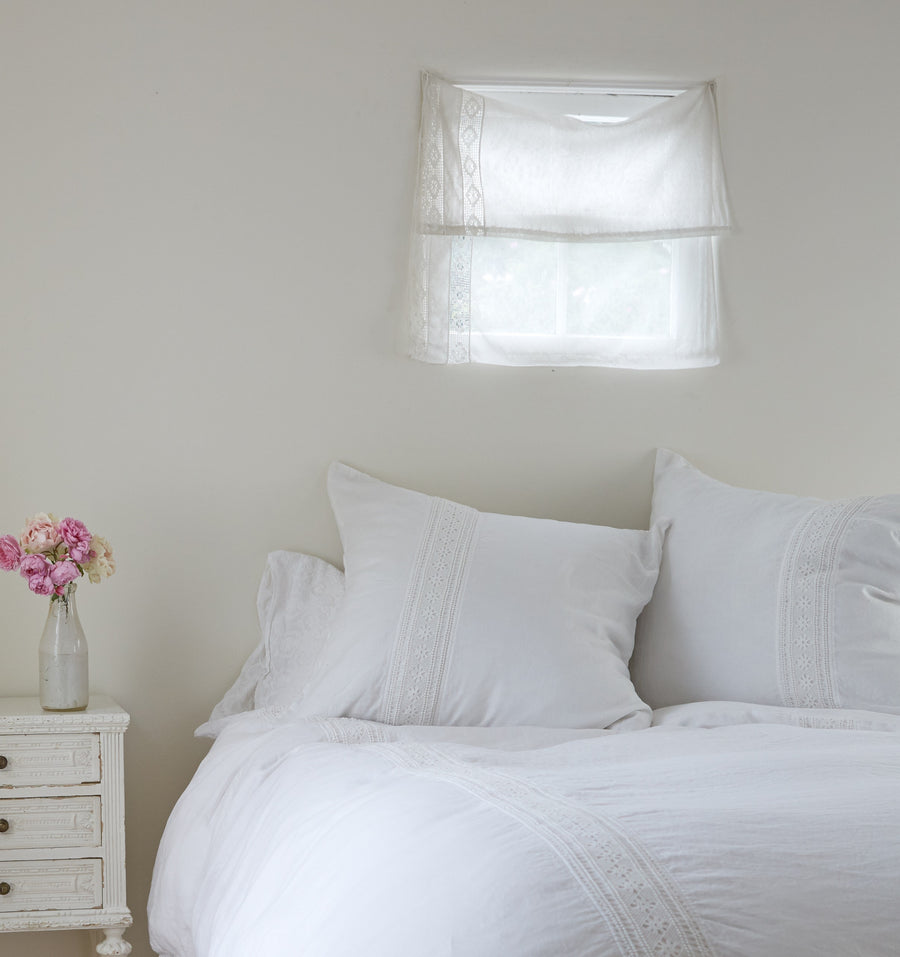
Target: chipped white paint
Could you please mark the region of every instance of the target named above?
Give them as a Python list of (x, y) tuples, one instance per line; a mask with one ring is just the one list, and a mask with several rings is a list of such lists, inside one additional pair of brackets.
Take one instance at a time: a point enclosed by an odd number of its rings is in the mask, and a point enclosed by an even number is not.
[(37, 699), (16, 698), (0, 699), (0, 932), (63, 929), (99, 930), (104, 935), (95, 948), (99, 955), (128, 955), (132, 947), (122, 936), (133, 920), (126, 904), (123, 739), (130, 718), (113, 700), (94, 696), (87, 711), (63, 714), (43, 712)]
[(87, 795), (79, 797), (63, 797), (20, 799), (0, 799), (0, 851), (24, 848), (97, 847), (101, 840), (101, 824), (100, 797), (96, 795)]

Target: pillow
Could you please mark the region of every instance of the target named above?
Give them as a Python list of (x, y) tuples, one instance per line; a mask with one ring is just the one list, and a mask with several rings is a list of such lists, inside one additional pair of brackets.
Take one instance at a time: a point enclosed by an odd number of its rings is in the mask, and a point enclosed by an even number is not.
[(304, 714), (347, 716), (393, 724), (472, 726), (646, 727), (650, 709), (637, 697), (627, 671), (637, 615), (649, 599), (658, 571), (662, 534), (485, 513), (449, 501), (388, 485), (339, 463), (329, 470), (328, 489), (344, 548), (346, 593), (303, 699)]
[(631, 671), (638, 691), (654, 708), (694, 701), (721, 700), (811, 708), (845, 708), (900, 713), (900, 495), (827, 501), (732, 487), (705, 476), (675, 453), (661, 449), (657, 455), (651, 521), (669, 523), (657, 587), (639, 622)]
[(262, 639), (245, 663), (237, 680), (213, 710), (210, 721), (252, 709), (293, 704), (298, 698), (324, 642), (332, 616), (343, 596), (344, 588), (343, 573), (327, 562), (309, 555), (285, 551), (277, 551), (269, 554), (257, 595), (257, 609)]
[(257, 600), (266, 653), (265, 669), (258, 683), (254, 699), (255, 708), (292, 705), (307, 681), (327, 636), (332, 619), (344, 596), (344, 574), (327, 561), (308, 555), (281, 551), (271, 554)]

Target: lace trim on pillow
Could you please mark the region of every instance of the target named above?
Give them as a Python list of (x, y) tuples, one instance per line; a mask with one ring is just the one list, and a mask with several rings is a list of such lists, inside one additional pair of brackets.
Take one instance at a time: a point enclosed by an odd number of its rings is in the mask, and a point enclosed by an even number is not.
[(517, 821), (546, 844), (574, 877), (601, 918), (606, 922), (621, 954), (630, 957), (713, 957), (713, 951), (704, 935), (699, 918), (694, 915), (673, 879), (642, 843), (630, 836), (616, 819), (587, 809), (506, 771), (469, 764), (427, 745), (389, 744), (379, 750), (404, 769), (437, 778), (458, 787)]
[(869, 502), (870, 497), (824, 504), (813, 509), (796, 527), (787, 548), (782, 565), (778, 604), (778, 678), (782, 704), (792, 707), (817, 708), (840, 708), (834, 664), (833, 607), (833, 577), (840, 546), (851, 519)]
[(434, 497), (407, 588), (378, 720), (388, 724), (430, 725), (435, 723), (445, 671), (455, 636), (461, 594), (464, 587), (480, 514), (476, 510)]
[(388, 741), (387, 730), (382, 726), (373, 722), (349, 718), (322, 718), (314, 720), (322, 732), (324, 739), (330, 743), (352, 745), (356, 744), (379, 743)]

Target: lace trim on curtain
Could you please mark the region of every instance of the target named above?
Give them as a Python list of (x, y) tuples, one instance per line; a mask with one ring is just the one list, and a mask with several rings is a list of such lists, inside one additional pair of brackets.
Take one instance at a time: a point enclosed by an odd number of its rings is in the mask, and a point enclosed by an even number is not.
[(428, 313), (428, 291), (429, 261), (427, 241), (423, 237), (416, 237), (413, 241), (411, 249), (410, 276), (409, 286), (410, 290), (410, 356), (420, 361), (428, 361), (429, 318)]
[(461, 91), (458, 138), (462, 187), (461, 194), (465, 235), (452, 238), (450, 255), (449, 328), (448, 363), (468, 363), (471, 358), (470, 344), (471, 330), (471, 276), (473, 245), (471, 237), (484, 234), (485, 214), (480, 162), (481, 144), (484, 114), (484, 98), (467, 91)]
[(812, 510), (796, 527), (787, 548), (782, 565), (778, 602), (778, 678), (782, 704), (791, 707), (816, 708), (840, 708), (834, 661), (833, 606), (833, 578), (838, 552), (849, 522), (871, 499), (861, 498), (824, 504)]
[(456, 630), (460, 596), (465, 582), (480, 514), (475, 510), (443, 499), (433, 499), (408, 585), (378, 720), (388, 724), (430, 725), (435, 723), (446, 665), (451, 652)]
[(419, 201), (422, 215), (426, 221), (444, 223), (444, 181), (445, 171), (440, 112), (440, 101), (441, 91), (438, 85), (428, 84), (425, 88), (422, 123), (420, 196)]
[(483, 235), (485, 224), (485, 214), (480, 161), (481, 147), (484, 113), (484, 98), (463, 89), (461, 99), (459, 129), (459, 147), (462, 178), (463, 221), (467, 235)]
[(449, 339), (448, 363), (466, 363), (470, 361), (471, 326), (471, 268), (473, 249), (472, 239), (468, 237), (454, 237), (451, 242), (450, 266)]
[[(424, 220), (443, 223), (445, 199), (444, 191), (445, 169), (440, 114), (440, 86), (436, 84), (424, 84), (420, 144), (420, 170), (417, 205)], [(414, 232), (411, 260), (411, 278), (412, 354), (414, 358), (423, 359), (427, 356), (430, 318), (428, 305), (430, 264), (429, 246), (424, 237)]]
[(510, 773), (468, 764), (427, 745), (387, 744), (380, 752), (407, 770), (437, 778), (459, 788), (517, 821), (545, 843), (573, 876), (596, 911), (607, 924), (621, 954), (630, 957), (652, 954), (656, 957), (713, 957), (713, 952), (701, 928), (701, 924), (670, 875), (643, 844), (627, 833), (617, 820), (581, 806)]

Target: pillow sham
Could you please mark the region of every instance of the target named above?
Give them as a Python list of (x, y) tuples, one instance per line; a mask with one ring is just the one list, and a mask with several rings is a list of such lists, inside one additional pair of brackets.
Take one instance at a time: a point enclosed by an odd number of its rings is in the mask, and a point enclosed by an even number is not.
[(326, 561), (306, 554), (281, 551), (270, 554), (257, 603), (262, 628), (265, 651), (264, 670), (258, 682), (254, 698), (255, 708), (293, 705), (309, 677), (327, 637), (330, 625), (344, 595), (344, 574)]
[(810, 708), (844, 708), (900, 713), (900, 495), (832, 501), (738, 488), (711, 479), (669, 450), (659, 450), (656, 463), (651, 521), (668, 523), (659, 578), (653, 597), (638, 622), (632, 673), (638, 692), (655, 708), (695, 701), (720, 700)]
[(247, 660), (234, 684), (212, 711), (210, 721), (252, 709), (293, 704), (307, 681), (326, 637), (331, 618), (344, 594), (344, 574), (326, 561), (309, 555), (287, 551), (276, 551), (269, 554), (258, 591), (257, 606), (261, 640)]
[(385, 483), (336, 462), (329, 470), (328, 489), (344, 548), (346, 593), (303, 699), (302, 713), (362, 718), (390, 724), (469, 726), (647, 727), (650, 719), (648, 707), (636, 695), (627, 670), (637, 615), (649, 599), (658, 571), (662, 534), (488, 513)]

